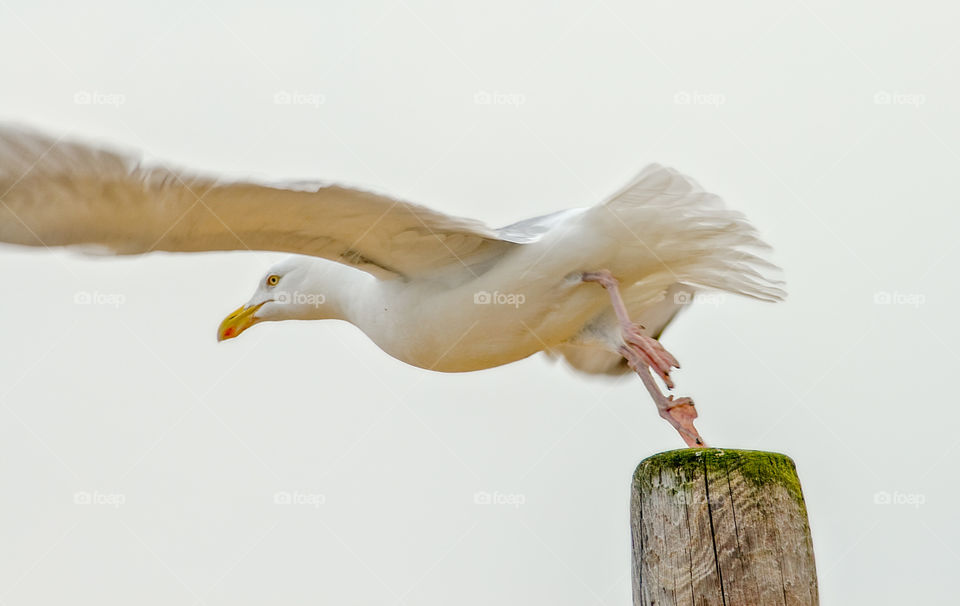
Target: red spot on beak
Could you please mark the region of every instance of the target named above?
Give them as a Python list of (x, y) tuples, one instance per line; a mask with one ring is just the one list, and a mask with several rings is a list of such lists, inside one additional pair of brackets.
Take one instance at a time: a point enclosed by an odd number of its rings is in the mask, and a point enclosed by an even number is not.
[(235, 328), (231, 327), (229, 327), (224, 331), (223, 336), (225, 338), (230, 338), (234, 336), (236, 332)]

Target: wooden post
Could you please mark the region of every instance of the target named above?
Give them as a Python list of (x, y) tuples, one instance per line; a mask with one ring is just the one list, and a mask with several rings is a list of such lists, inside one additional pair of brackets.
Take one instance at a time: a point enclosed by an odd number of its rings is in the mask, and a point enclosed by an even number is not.
[(793, 461), (783, 454), (754, 451), (713, 449), (684, 449), (657, 454), (641, 462), (634, 474), (631, 502), (631, 518), (633, 549), (633, 602), (635, 606), (713, 605), (726, 606), (818, 605), (818, 590), (812, 543), (804, 501)]

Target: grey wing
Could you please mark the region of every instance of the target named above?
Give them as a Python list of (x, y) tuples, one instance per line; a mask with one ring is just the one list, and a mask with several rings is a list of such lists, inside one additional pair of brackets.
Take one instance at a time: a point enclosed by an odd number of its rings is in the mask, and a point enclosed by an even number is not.
[(84, 143), (66, 141), (25, 129), (0, 125), (0, 242), (37, 246), (72, 246), (121, 254), (138, 254), (155, 250), (179, 252), (231, 250), (269, 250), (322, 257), (361, 269), (382, 278), (432, 276), (446, 269), (466, 274), (473, 266), (488, 266), (517, 245), (478, 221), (447, 215), (429, 208), (371, 192), (341, 186), (269, 185), (246, 182), (231, 182), (162, 166), (147, 166), (135, 155), (119, 153)]
[(495, 230), (497, 238), (516, 244), (524, 244), (536, 242), (558, 225), (571, 218), (587, 212), (587, 208), (574, 208), (559, 211), (523, 220)]

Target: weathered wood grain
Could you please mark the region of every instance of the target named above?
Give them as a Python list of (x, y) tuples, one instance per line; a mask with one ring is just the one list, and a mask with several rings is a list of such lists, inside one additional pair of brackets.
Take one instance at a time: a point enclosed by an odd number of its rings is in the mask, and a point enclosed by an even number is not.
[(818, 604), (818, 592), (813, 549), (802, 491), (793, 461), (784, 455), (757, 451), (710, 449), (685, 449), (658, 454), (641, 462), (634, 475), (631, 506), (634, 606), (714, 605), (723, 606), (809, 606)]

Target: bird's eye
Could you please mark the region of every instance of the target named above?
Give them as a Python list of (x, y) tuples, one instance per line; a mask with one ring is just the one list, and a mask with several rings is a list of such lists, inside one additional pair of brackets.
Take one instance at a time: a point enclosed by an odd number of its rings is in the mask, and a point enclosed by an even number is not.
[(279, 283), (280, 277), (277, 275), (271, 275), (267, 278), (266, 283), (269, 286), (275, 286)]

